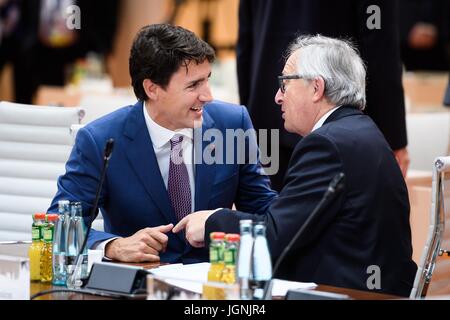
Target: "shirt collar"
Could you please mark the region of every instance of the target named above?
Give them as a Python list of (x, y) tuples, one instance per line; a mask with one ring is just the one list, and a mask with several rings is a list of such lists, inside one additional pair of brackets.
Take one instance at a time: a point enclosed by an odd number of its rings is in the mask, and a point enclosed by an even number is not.
[(146, 104), (144, 101), (143, 106), (143, 111), (146, 124), (149, 133), (154, 147), (156, 149), (160, 149), (166, 144), (176, 135), (180, 134), (188, 138), (192, 141), (193, 139), (193, 129), (189, 128), (179, 129), (175, 131), (170, 130), (160, 125), (153, 120), (148, 113), (146, 108)]
[(337, 106), (330, 110), (320, 118), (318, 122), (316, 123), (311, 131), (312, 132), (321, 127), (329, 116), (335, 111), (342, 106)]

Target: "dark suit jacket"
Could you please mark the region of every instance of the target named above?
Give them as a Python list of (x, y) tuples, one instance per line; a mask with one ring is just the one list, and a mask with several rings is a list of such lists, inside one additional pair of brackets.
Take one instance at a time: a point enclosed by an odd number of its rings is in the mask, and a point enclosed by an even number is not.
[[(285, 186), (264, 216), (267, 227), (267, 235), (271, 253), (274, 262), (317, 205), (333, 177), (341, 171), (346, 175), (345, 190), (324, 213), (313, 220), (282, 265), (278, 275), (282, 278), (299, 281), (311, 281), (321, 284), (367, 290), (366, 280), (374, 273), (368, 267), (374, 265), (381, 269), (381, 292), (407, 296), (410, 292), (417, 267), (412, 260), (412, 250), (409, 220), (409, 203), (406, 185), (392, 152), (382, 134), (370, 118), (352, 107), (341, 107), (328, 118), (323, 126), (301, 140), (295, 148), (288, 171)], [(239, 230), (239, 219), (256, 217), (250, 214), (228, 210), (221, 210), (210, 216), (206, 223), (205, 241), (211, 231), (235, 232)]]
[[(101, 241), (114, 237), (127, 237), (144, 228), (178, 223), (166, 190), (144, 118), (142, 101), (135, 105), (122, 108), (87, 125), (78, 132), (75, 145), (66, 166), (66, 173), (58, 179), (58, 191), (48, 211), (57, 212), (58, 200), (82, 201), (84, 217), (89, 216), (94, 200), (102, 165), (102, 156), (106, 140), (112, 138), (116, 141), (108, 168), (100, 200), (100, 208), (103, 215), (105, 232), (95, 231), (91, 232), (88, 241), (89, 248)], [(240, 210), (263, 213), (277, 194), (270, 189), (268, 176), (262, 175), (260, 164), (245, 161), (230, 163), (226, 162), (209, 164), (201, 159), (196, 153), (195, 171), (195, 210), (202, 210), (220, 208), (231, 208), (234, 202)], [(248, 113), (244, 107), (216, 101), (204, 106), (202, 130), (213, 129), (225, 136), (226, 129), (251, 129), (252, 125)], [(189, 263), (208, 260), (207, 250), (193, 248), (187, 244), (182, 233), (175, 234), (169, 231), (169, 240), (167, 250), (160, 255), (163, 262), (180, 262)], [(224, 150), (220, 150), (219, 142), (215, 142), (215, 154), (229, 155), (232, 151), (236, 159), (243, 146), (250, 145), (248, 139), (245, 144), (223, 144)], [(205, 137), (198, 139), (194, 134), (194, 152), (209, 152), (211, 141)]]
[[(355, 41), (368, 68), (367, 97), (367, 112), (382, 131), (393, 150), (407, 146), (403, 90), (401, 78), (401, 68), (397, 18), (398, 11), (395, 0), (349, 0), (343, 1), (321, 0), (241, 0), (239, 14), (239, 34), (237, 50), (237, 62), (240, 98), (242, 104), (247, 106), (255, 128), (281, 129), (281, 144), (294, 149), (299, 136), (287, 133), (284, 129), (280, 108), (274, 103), (274, 97), (278, 87), (277, 76), (281, 74), (285, 62), (283, 56), (289, 44), (300, 34), (321, 34), (326, 36), (350, 38)], [(370, 5), (378, 5), (381, 10), (381, 30), (369, 30), (366, 23), (370, 15), (365, 12)]]

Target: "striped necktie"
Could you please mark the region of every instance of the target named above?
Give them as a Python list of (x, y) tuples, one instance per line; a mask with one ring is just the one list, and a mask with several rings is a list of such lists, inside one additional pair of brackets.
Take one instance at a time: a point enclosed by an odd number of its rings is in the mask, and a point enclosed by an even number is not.
[(191, 212), (191, 192), (187, 168), (184, 162), (183, 157), (182, 143), (183, 139), (183, 135), (175, 135), (170, 141), (171, 145), (170, 160), (168, 180), (168, 192), (170, 200), (178, 221), (183, 218)]

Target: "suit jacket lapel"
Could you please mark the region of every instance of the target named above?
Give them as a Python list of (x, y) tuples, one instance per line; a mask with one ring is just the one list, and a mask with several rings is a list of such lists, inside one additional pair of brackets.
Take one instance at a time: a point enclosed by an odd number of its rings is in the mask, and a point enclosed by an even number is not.
[(210, 197), (212, 185), (215, 177), (216, 163), (208, 164), (204, 162), (203, 153), (214, 154), (214, 144), (209, 141), (203, 141), (203, 135), (205, 131), (214, 127), (214, 121), (204, 110), (202, 128), (194, 129), (194, 137), (195, 169), (195, 211), (208, 209), (208, 205)]
[(167, 191), (162, 178), (150, 136), (149, 136), (142, 111), (142, 102), (138, 102), (130, 113), (125, 129), (124, 134), (131, 140), (126, 151), (127, 157), (133, 168), (138, 178), (169, 223), (177, 224), (177, 221), (172, 206), (171, 206)]

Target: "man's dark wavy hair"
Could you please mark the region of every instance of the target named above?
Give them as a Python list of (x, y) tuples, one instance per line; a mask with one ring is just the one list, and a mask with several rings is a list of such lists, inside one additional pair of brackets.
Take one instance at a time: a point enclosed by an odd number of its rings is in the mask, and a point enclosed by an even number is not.
[(189, 63), (193, 61), (198, 64), (203, 63), (206, 59), (211, 63), (215, 60), (215, 54), (214, 49), (204, 41), (199, 38), (192, 32), (181, 27), (168, 24), (153, 24), (142, 28), (138, 33), (131, 48), (129, 63), (129, 70), (132, 81), (132, 85), (136, 96), (139, 100), (144, 101), (148, 98), (143, 87), (143, 80), (148, 79), (164, 88), (167, 86), (173, 74), (182, 66), (187, 67)]

